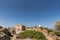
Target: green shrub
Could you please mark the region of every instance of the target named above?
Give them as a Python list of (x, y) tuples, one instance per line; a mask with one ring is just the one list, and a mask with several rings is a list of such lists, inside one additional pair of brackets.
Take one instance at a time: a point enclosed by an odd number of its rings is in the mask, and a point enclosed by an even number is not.
[(31, 38), (34, 38), (38, 40), (40, 39), (45, 40), (46, 40), (46, 39), (43, 33), (34, 31), (35, 30), (27, 30), (29, 31), (25, 31), (21, 33), (19, 33), (19, 36), (22, 38), (29, 38), (27, 37)]
[(55, 35), (60, 36), (60, 32), (58, 31), (54, 31)]

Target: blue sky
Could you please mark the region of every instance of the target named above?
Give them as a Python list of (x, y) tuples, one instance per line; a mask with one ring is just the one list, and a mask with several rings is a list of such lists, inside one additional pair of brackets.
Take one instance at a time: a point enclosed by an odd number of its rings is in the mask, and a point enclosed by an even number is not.
[(60, 20), (60, 0), (0, 0), (0, 25), (6, 27), (13, 26), (14, 27), (18, 24), (23, 24), (27, 26), (38, 25), (40, 24), (46, 27), (52, 28), (54, 26), (54, 22), (58, 20)]

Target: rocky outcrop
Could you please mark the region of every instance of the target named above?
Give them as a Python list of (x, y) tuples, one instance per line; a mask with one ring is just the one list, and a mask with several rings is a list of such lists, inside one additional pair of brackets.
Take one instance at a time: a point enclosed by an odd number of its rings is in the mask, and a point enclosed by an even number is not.
[[(22, 38), (17, 38), (17, 34), (14, 32), (16, 32), (14, 28), (10, 28), (10, 30), (9, 30), (5, 28), (2, 28), (0, 25), (0, 40), (18, 40), (16, 39), (21, 40), (33, 40), (29, 38), (21, 39)], [(53, 32), (48, 32), (45, 28), (41, 27), (29, 27), (31, 28), (26, 28), (26, 30), (33, 30), (41, 32), (44, 34), (47, 40), (60, 40), (60, 37), (56, 36)], [(13, 36), (11, 36), (12, 33)], [(23, 29), (22, 31), (24, 31)], [(10, 33), (11, 31), (11, 35)], [(21, 29), (21, 28), (20, 27), (20, 29)], [(13, 29), (14, 29), (14, 30), (13, 31)], [(10, 32), (9, 33), (9, 31), (10, 31)]]
[(10, 40), (10, 36), (7, 35), (1, 32), (0, 33), (0, 40)]
[(10, 40), (10, 36), (11, 37), (10, 33), (6, 28), (0, 27), (0, 40)]

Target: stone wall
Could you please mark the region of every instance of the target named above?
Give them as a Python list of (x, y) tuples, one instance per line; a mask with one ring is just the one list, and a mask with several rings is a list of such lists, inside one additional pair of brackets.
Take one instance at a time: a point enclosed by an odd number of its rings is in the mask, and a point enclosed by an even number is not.
[(18, 24), (16, 27), (16, 34), (17, 34), (25, 30), (25, 26), (21, 24)]

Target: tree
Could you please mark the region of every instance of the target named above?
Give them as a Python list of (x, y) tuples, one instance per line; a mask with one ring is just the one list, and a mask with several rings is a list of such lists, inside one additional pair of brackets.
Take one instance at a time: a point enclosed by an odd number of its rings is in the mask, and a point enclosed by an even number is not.
[(19, 33), (19, 36), (22, 38), (34, 38), (38, 40), (42, 39), (40, 40), (46, 40), (45, 35), (43, 33), (34, 31), (35, 30), (27, 30), (29, 31), (25, 31), (21, 33)]
[(60, 30), (60, 21), (56, 21), (55, 26), (56, 30)]

